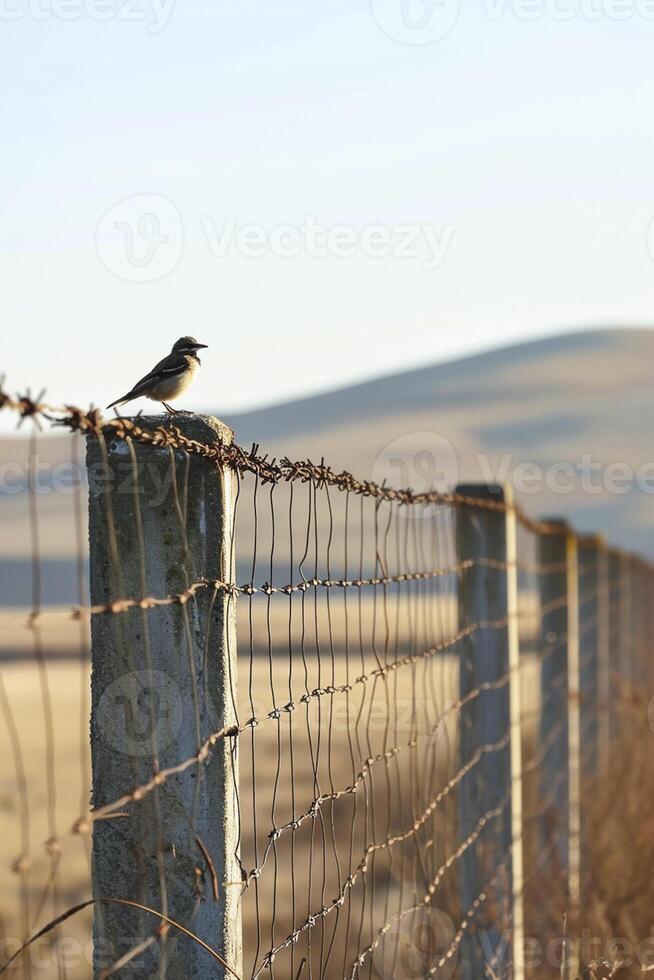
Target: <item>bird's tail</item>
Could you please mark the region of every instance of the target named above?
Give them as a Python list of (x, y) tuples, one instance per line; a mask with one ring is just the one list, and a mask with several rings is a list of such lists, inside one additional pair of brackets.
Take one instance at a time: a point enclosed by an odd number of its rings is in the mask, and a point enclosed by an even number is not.
[(123, 396), (106, 406), (106, 409), (109, 409), (115, 406), (119, 406), (124, 404), (129, 401), (134, 397), (131, 392), (124, 396)]

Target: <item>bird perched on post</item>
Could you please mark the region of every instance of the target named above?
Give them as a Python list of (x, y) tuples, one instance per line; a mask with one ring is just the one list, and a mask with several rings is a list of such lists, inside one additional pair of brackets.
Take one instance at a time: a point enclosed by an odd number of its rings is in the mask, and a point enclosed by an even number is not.
[(106, 407), (109, 408), (123, 404), (139, 397), (145, 397), (162, 403), (168, 413), (175, 413), (168, 402), (177, 398), (186, 390), (192, 381), (201, 363), (196, 351), (208, 347), (196, 341), (194, 337), (186, 336), (181, 338), (174, 344), (170, 354), (163, 359), (126, 394)]

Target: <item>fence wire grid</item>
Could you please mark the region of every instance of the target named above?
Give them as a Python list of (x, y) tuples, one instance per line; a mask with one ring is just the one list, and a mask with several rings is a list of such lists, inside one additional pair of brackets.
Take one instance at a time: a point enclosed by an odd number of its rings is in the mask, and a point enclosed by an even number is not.
[[(191, 439), (181, 418), (155, 427), (0, 392), (0, 407), (29, 423), (25, 492), (12, 497), (7, 515), (29, 535), (29, 595), (1, 603), (0, 706), (6, 737), (1, 784), (5, 826), (0, 914), (1, 972), (24, 977), (85, 978), (95, 976), (223, 976), (292, 978), (520, 978), (556, 975), (528, 965), (516, 936), (557, 937), (563, 915), (578, 916), (587, 877), (588, 832), (582, 783), (606, 770), (619, 723), (618, 688), (648, 684), (652, 566), (554, 521), (534, 522), (499, 492), (422, 493), (376, 485), (307, 461), (276, 461), (228, 442)], [(117, 752), (114, 729), (128, 725), (135, 751), (123, 759), (126, 783), (113, 798), (93, 799), (89, 727), (92, 645), (118, 655), (126, 678), (109, 721), (94, 694), (92, 732), (97, 765)], [(68, 428), (75, 485), (48, 511), (36, 483), (43, 425)], [(225, 880), (210, 825), (216, 757), (230, 770), (236, 807), (229, 837), (235, 880)], [(48, 522), (65, 524), (75, 567), (76, 601), (65, 607), (44, 597), (44, 569), (52, 556)], [(86, 439), (100, 468), (88, 478), (102, 493), (105, 563), (89, 594), (84, 465)], [(217, 473), (235, 478), (233, 508), (221, 504), (222, 537), (196, 537), (212, 521), (197, 493)], [(182, 658), (193, 717), (178, 718), (177, 738), (166, 737), (177, 693), (161, 694), (160, 681), (169, 657)], [(226, 907), (242, 918), (242, 961), (230, 962), (224, 940)], [(234, 620), (236, 648), (222, 653), (236, 669), (216, 679), (215, 636)], [(92, 872), (103, 860), (113, 864), (115, 892), (99, 894)], [(152, 529), (165, 513), (165, 554), (179, 556), (164, 572)], [(228, 714), (216, 714), (205, 693), (216, 682), (227, 691)], [(134, 850), (127, 824), (140, 828), (156, 845)], [(170, 807), (189, 799), (170, 834)], [(153, 506), (154, 471), (168, 475)], [(202, 973), (184, 972), (201, 948)]]

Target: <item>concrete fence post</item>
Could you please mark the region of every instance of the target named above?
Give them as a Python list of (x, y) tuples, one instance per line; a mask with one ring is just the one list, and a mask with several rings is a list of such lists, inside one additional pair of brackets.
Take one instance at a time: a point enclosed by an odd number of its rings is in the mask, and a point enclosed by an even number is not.
[(635, 643), (633, 605), (633, 564), (631, 554), (621, 553), (619, 559), (619, 563), (621, 618), (621, 630), (624, 640), (618, 669), (623, 683), (628, 686), (633, 683), (635, 676)]
[(645, 671), (648, 699), (654, 691), (654, 569), (648, 561), (644, 570), (645, 617), (644, 630), (645, 628), (644, 655), (646, 660)]
[(569, 828), (569, 857), (568, 890), (570, 919), (576, 929), (571, 939), (568, 972), (570, 980), (578, 975), (580, 968), (579, 916), (581, 911), (582, 869), (581, 836), (581, 718), (580, 623), (579, 618), (580, 604), (578, 542), (576, 536), (570, 531), (566, 541), (568, 613), (568, 702), (567, 706), (568, 720)]
[(610, 659), (609, 666), (609, 740), (610, 744), (609, 757), (613, 763), (614, 744), (620, 728), (620, 683), (630, 663), (630, 656), (627, 629), (628, 623), (625, 619), (626, 612), (623, 591), (624, 583), (622, 554), (610, 548), (608, 554), (609, 578)]
[[(600, 746), (600, 647), (602, 623), (601, 610), (601, 585), (603, 542), (600, 536), (583, 536), (578, 543), (579, 591), (579, 641), (580, 663), (579, 679), (580, 689), (579, 707), (580, 717), (580, 765), (585, 779), (591, 781), (597, 778), (599, 770)], [(591, 871), (591, 845), (588, 812), (584, 806), (581, 811), (581, 878), (586, 881)]]
[(471, 627), (473, 631), (462, 641), (460, 657), (460, 694), (462, 698), (481, 687), (481, 693), (462, 707), (460, 718), (459, 756), (462, 769), (473, 760), (477, 762), (462, 780), (459, 795), (459, 836), (462, 841), (478, 833), (482, 820), (485, 827), (461, 859), (461, 905), (464, 913), (473, 907), (481, 892), (492, 892), (494, 910), (504, 916), (503, 931), (497, 916), (486, 926), (482, 918), (475, 920), (475, 931), (465, 937), (461, 945), (460, 975), (465, 980), (475, 980), (488, 974), (487, 965), (500, 977), (510, 967), (513, 980), (524, 980), (523, 852), (520, 663), (518, 611), (516, 520), (511, 488), (491, 485), (466, 485), (457, 487), (457, 493), (487, 501), (490, 507), (462, 505), (457, 512), (457, 543), (459, 560), (474, 562), (462, 574), (459, 592), (459, 628)]
[[(234, 582), (235, 475), (200, 457), (169, 447), (155, 447), (115, 436), (112, 428), (88, 438), (90, 577), (92, 604), (101, 605), (119, 600), (184, 596), (184, 600), (148, 607), (121, 608), (92, 617), (92, 805), (96, 810), (147, 784), (164, 770), (189, 763), (127, 800), (111, 818), (96, 820), (93, 829), (93, 894), (96, 899), (129, 899), (163, 913), (209, 944), (237, 974), (241, 974), (236, 743), (232, 733), (208, 742), (211, 735), (236, 724), (236, 644), (233, 594), (203, 582)], [(158, 918), (136, 908), (99, 902), (94, 913), (94, 975), (122, 958), (121, 977), (167, 976), (168, 980), (231, 976), (205, 948)], [(205, 443), (231, 440), (232, 432), (212, 417), (177, 417), (172, 422), (186, 437)], [(137, 420), (144, 430), (170, 427), (170, 419), (151, 417)]]
[(603, 540), (596, 536), (579, 538), (579, 595), (580, 666), (581, 757), (585, 776), (592, 778), (598, 775), (600, 731), (600, 648), (604, 640), (603, 633), (602, 587), (601, 583), (602, 571)]
[[(540, 745), (544, 748), (540, 769), (540, 789), (543, 846), (553, 855), (550, 864), (558, 865), (563, 875), (568, 876), (568, 809), (569, 805), (568, 766), (568, 720), (567, 709), (568, 687), (568, 661), (567, 650), (568, 630), (566, 534), (543, 534), (540, 539), (540, 561), (542, 568), (540, 579), (541, 630), (540, 647), (541, 652)], [(563, 532), (566, 524), (558, 522)]]
[[(566, 898), (571, 928), (577, 929), (581, 887), (581, 863), (580, 666), (578, 541), (566, 522), (559, 519), (545, 519), (548, 524), (558, 527), (559, 533), (542, 535), (540, 543), (541, 577), (541, 705), (540, 742), (545, 748), (541, 766), (542, 834), (544, 852), (552, 852), (556, 857), (549, 866), (559, 870), (566, 887)], [(576, 977), (579, 966), (579, 948), (573, 937), (570, 943), (566, 978)]]
[(649, 559), (642, 559), (640, 567), (640, 576), (641, 588), (640, 595), (642, 606), (641, 629), (641, 655), (643, 659), (641, 670), (642, 670), (643, 686), (648, 698), (651, 694), (652, 666), (650, 650), (650, 645), (652, 634), (652, 596), (650, 591), (652, 582), (652, 574)]
[(634, 555), (631, 560), (631, 596), (633, 643), (633, 673), (632, 682), (638, 690), (647, 691), (648, 682), (646, 648), (646, 613), (648, 600), (645, 589), (646, 563), (640, 558)]
[(603, 543), (598, 554), (598, 620), (597, 625), (598, 665), (598, 769), (600, 773), (608, 773), (610, 753), (610, 712), (611, 690), (610, 647), (611, 622), (610, 617), (610, 581), (609, 552)]

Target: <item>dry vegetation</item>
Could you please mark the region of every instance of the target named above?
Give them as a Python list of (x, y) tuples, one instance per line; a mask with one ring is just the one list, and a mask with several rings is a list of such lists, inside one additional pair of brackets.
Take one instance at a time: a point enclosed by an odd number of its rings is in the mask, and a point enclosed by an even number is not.
[[(582, 888), (583, 902), (578, 922), (569, 920), (564, 876), (550, 867), (534, 874), (527, 889), (527, 936), (536, 939), (538, 943), (529, 974), (532, 980), (544, 980), (558, 976), (563, 939), (569, 946), (577, 941), (583, 969), (582, 980), (602, 980), (609, 977), (630, 980), (654, 972), (654, 736), (649, 722), (647, 694), (641, 689), (616, 688), (615, 694), (620, 730), (613, 739), (609, 769), (595, 778), (584, 777), (582, 797), (585, 847), (582, 851)], [(539, 843), (533, 834), (528, 841), (528, 869), (538, 863)], [(527, 792), (534, 793), (533, 783)]]
[(584, 801), (588, 824), (589, 848), (585, 859), (586, 898), (582, 909), (579, 934), (597, 938), (597, 945), (589, 950), (590, 957), (599, 958), (595, 951), (600, 946), (600, 953), (620, 980), (638, 977), (654, 969), (654, 736), (649, 722), (647, 697), (643, 689), (625, 690), (620, 693), (620, 722), (622, 731), (612, 744), (612, 755), (608, 773), (584, 787)]

